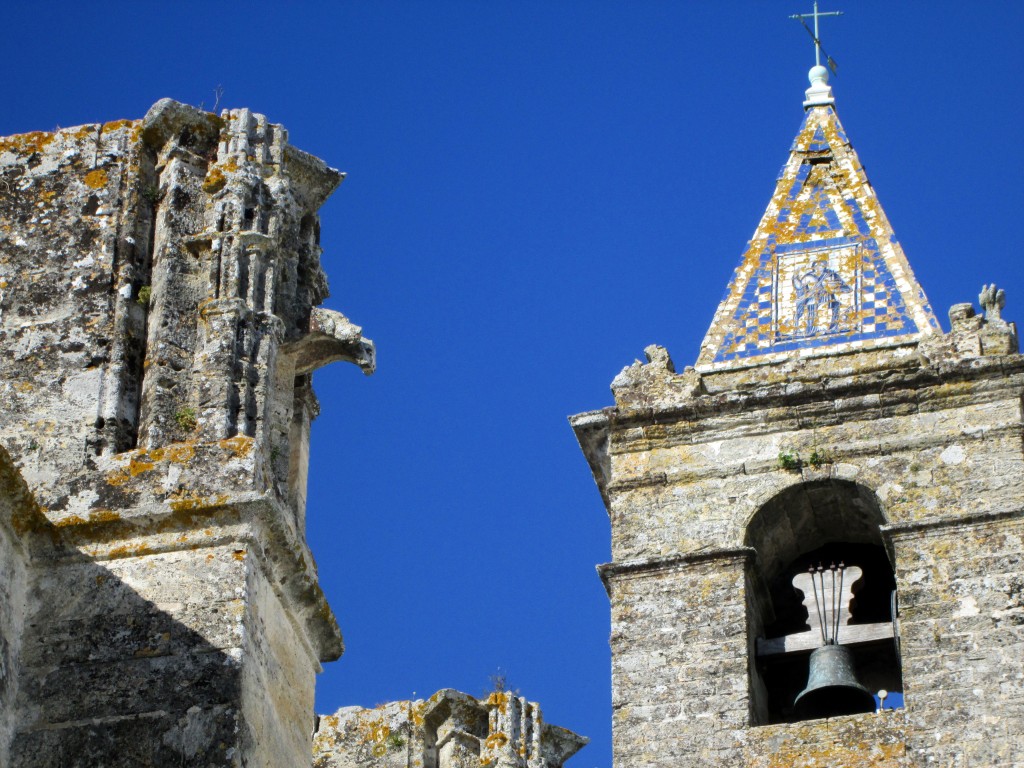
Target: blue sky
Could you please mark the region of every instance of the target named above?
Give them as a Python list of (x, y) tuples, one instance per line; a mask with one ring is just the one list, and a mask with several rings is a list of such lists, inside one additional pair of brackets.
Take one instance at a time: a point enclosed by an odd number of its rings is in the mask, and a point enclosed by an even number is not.
[[(694, 361), (704, 331), (768, 199), (802, 117), (801, 101), (813, 55), (808, 36), (788, 14), (810, 10), (810, 0), (740, 0), (730, 3), (565, 1), (136, 3), (17, 3), (7, 7), (0, 135), (142, 115), (161, 96), (212, 108), (216, 86), (223, 86), (222, 107), (247, 106), (288, 127), (292, 142), (350, 175), (322, 210), (324, 262), (333, 290), (327, 305), (344, 312), (378, 343), (379, 371), (370, 379), (340, 364), (315, 375), (323, 413), (314, 426), (308, 532), (326, 591), (345, 633), (349, 651), (319, 679), (318, 711), (430, 694), (445, 686), (481, 694), (498, 668), (553, 721), (594, 739), (571, 766), (610, 766), (609, 604), (593, 566), (609, 559), (608, 519), (565, 416), (611, 404), (609, 381), (651, 342), (667, 346), (679, 368)], [(840, 68), (833, 83), (838, 112), (941, 323), (951, 303), (974, 300), (983, 282), (1007, 289), (1006, 318), (1024, 320), (1024, 282), (1019, 231), (1024, 203), (1021, 90), (1024, 3), (848, 1), (843, 18), (823, 20), (823, 41)]]

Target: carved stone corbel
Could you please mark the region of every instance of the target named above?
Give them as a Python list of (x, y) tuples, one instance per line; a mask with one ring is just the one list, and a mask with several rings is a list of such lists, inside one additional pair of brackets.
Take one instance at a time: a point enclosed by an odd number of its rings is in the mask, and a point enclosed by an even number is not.
[(369, 376), (375, 369), (375, 347), (372, 341), (362, 336), (362, 328), (348, 320), (342, 313), (322, 308), (313, 308), (310, 317), (309, 332), (299, 339), (282, 346), (282, 353), (295, 357), (295, 375), (307, 374), (332, 362), (343, 361), (355, 363)]

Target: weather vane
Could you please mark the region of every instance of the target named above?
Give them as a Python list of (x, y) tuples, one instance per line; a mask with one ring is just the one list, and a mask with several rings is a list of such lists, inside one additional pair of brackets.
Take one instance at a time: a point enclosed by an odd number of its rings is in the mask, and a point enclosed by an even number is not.
[[(813, 14), (801, 14), (791, 15), (790, 18), (798, 20), (812, 37), (815, 47), (816, 63), (817, 67), (821, 65), (821, 54), (825, 53), (827, 65), (830, 71), (836, 76), (836, 62), (823, 49), (819, 35), (819, 18), (827, 16), (840, 16), (844, 13), (840, 11), (826, 12), (819, 12), (817, 0), (814, 0)], [(804, 20), (812, 17), (814, 26), (813, 31)]]

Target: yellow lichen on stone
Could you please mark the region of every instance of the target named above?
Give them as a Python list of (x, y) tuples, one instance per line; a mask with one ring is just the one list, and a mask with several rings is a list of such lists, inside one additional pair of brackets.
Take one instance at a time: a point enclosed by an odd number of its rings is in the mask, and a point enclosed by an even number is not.
[(194, 442), (183, 442), (179, 443), (174, 443), (164, 447), (155, 449), (149, 453), (154, 462), (167, 461), (174, 463), (186, 463), (194, 458), (196, 451)]
[(104, 508), (101, 508), (88, 512), (84, 517), (79, 515), (70, 515), (53, 520), (52, 524), (57, 527), (61, 528), (80, 525), (98, 524), (115, 522), (121, 520), (121, 515), (109, 509)]
[(130, 461), (127, 469), (128, 473), (131, 477), (134, 477), (145, 472), (147, 472), (154, 468), (155, 462), (145, 460), (144, 455), (141, 457), (133, 457)]
[(202, 183), (202, 189), (209, 194), (213, 194), (221, 190), (226, 184), (226, 179), (221, 169), (217, 166), (212, 166), (208, 172)]
[(497, 707), (500, 713), (505, 714), (507, 710), (508, 698), (509, 698), (508, 694), (502, 691), (493, 691), (489, 696), (486, 702), (487, 705)]
[(0, 139), (0, 152), (12, 151), (18, 153), (29, 154), (41, 151), (54, 141), (55, 133), (38, 131), (29, 133), (16, 135)]
[(235, 458), (243, 458), (250, 453), (253, 445), (253, 438), (240, 435), (230, 438), (224, 439), (219, 441), (218, 445), (232, 452)]
[(167, 499), (168, 503), (175, 512), (181, 512), (222, 505), (228, 501), (229, 497), (227, 494), (219, 494), (212, 496), (205, 496), (183, 489), (174, 493)]
[(499, 748), (505, 746), (509, 740), (506, 734), (499, 732), (494, 732), (488, 736), (485, 742), (486, 746), (491, 749)]
[(127, 545), (113, 548), (105, 552), (106, 556), (111, 559), (118, 559), (128, 557), (137, 557), (146, 555), (152, 553), (152, 549), (146, 544), (142, 544), (135, 546), (131, 546)]
[(96, 169), (87, 174), (84, 179), (86, 185), (94, 189), (97, 189), (105, 187), (108, 181), (108, 175), (105, 169)]
[(101, 133), (111, 132), (119, 129), (134, 126), (141, 126), (141, 122), (127, 119), (122, 119), (104, 123), (101, 128)]
[(235, 173), (239, 168), (237, 162), (234, 158), (230, 158), (225, 161), (211, 166), (208, 171), (202, 185), (203, 190), (210, 194), (214, 194), (219, 191), (226, 185), (227, 179), (224, 173)]
[(424, 702), (419, 702), (411, 709), (411, 715), (413, 724), (418, 727), (422, 726), (425, 720), (424, 716), (425, 704)]
[(154, 469), (158, 463), (166, 462), (180, 464), (186, 463), (194, 458), (196, 451), (195, 443), (186, 441), (150, 450), (140, 450), (135, 452), (130, 456), (127, 466), (107, 474), (107, 483), (116, 486), (123, 485), (139, 475)]

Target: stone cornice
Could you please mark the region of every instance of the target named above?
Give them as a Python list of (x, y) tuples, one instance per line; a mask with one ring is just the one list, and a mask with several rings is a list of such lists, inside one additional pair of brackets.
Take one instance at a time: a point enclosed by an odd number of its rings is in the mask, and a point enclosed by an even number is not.
[(1013, 520), (1024, 519), (1024, 509), (1013, 509), (990, 512), (982, 512), (953, 516), (936, 517), (902, 523), (889, 524), (881, 527), (882, 532), (892, 537), (922, 533), (938, 532), (946, 528), (969, 526), (979, 526)]
[[(867, 396), (877, 396), (879, 406), (908, 402), (932, 402), (934, 410), (943, 407), (942, 401), (957, 394), (946, 392), (923, 401), (919, 393), (929, 387), (972, 383), (987, 380), (993, 382), (990, 392), (996, 393), (1024, 387), (1024, 354), (1001, 357), (967, 359), (941, 368), (929, 365), (911, 369), (889, 368), (845, 376), (816, 376), (805, 378), (796, 375), (775, 383), (747, 388), (717, 389), (681, 402), (652, 405), (646, 407), (605, 409), (606, 423), (618, 429), (639, 424), (685, 421), (700, 422), (722, 416), (748, 413), (757, 409), (792, 407), (817, 403), (840, 403)], [(975, 391), (970, 401), (980, 402)], [(590, 426), (587, 420), (581, 420), (580, 426)], [(580, 416), (593, 416), (595, 411)]]
[(657, 572), (677, 570), (711, 562), (742, 561), (746, 562), (756, 556), (756, 550), (751, 547), (729, 547), (725, 548), (711, 548), (661, 557), (646, 558), (607, 563), (597, 566), (597, 571), (610, 595), (611, 582), (618, 577)]
[(309, 547), (294, 525), (291, 512), (285, 505), (269, 496), (254, 492), (177, 502), (153, 503), (119, 513), (103, 510), (96, 514), (66, 516), (53, 521), (41, 516), (43, 522), (33, 530), (31, 551), (35, 561), (86, 560), (99, 563), (125, 557), (142, 557), (177, 551), (194, 551), (233, 543), (249, 545), (269, 581), (300, 619), (313, 656), (322, 662), (332, 661), (342, 656), (344, 645), (340, 629), (318, 581), (316, 565)]

